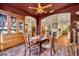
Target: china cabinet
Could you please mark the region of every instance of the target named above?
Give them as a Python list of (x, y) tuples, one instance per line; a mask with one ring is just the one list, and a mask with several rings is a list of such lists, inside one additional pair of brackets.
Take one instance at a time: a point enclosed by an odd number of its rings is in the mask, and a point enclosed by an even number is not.
[(2, 10), (0, 10), (1, 14), (0, 15), (0, 50), (3, 50), (17, 45), (25, 43), (24, 42), (24, 34), (23, 36), (24, 28), (24, 16), (23, 16), (16, 14), (12, 13)]

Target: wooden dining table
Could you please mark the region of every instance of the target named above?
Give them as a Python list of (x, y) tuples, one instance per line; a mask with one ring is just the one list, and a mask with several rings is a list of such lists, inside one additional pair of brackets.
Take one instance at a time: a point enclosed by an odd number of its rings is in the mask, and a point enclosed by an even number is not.
[(40, 36), (37, 35), (37, 36), (32, 37), (29, 39), (33, 40), (40, 39)]
[(47, 37), (45, 36), (42, 37), (38, 35), (33, 37), (32, 38), (31, 36), (30, 41), (34, 40), (39, 39), (40, 43), (41, 42), (47, 39)]
[(39, 43), (40, 50), (39, 51), (40, 53), (38, 54), (41, 54), (42, 48), (42, 44), (47, 38), (48, 37), (44, 36), (43, 37), (39, 35), (37, 35), (35, 36), (30, 38), (30, 41), (37, 40), (38, 40), (40, 44)]

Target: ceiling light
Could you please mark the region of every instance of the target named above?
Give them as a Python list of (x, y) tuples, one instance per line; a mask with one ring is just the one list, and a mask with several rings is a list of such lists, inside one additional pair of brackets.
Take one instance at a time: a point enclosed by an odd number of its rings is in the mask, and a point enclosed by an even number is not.
[(38, 2), (38, 7), (31, 7), (31, 6), (27, 8), (33, 9), (37, 11), (36, 14), (47, 13), (47, 11), (43, 9), (45, 9), (53, 6), (51, 5), (53, 4), (49, 4), (45, 6), (41, 6), (40, 2), (39, 4)]
[(48, 12), (50, 13), (55, 12), (53, 11), (55, 10), (51, 10), (51, 11)]
[(79, 11), (78, 10), (75, 14), (79, 15)]

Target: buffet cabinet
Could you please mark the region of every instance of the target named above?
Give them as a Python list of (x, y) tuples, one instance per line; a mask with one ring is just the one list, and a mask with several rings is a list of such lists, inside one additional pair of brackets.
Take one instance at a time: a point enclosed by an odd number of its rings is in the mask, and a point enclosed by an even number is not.
[(0, 50), (4, 50), (5, 49), (10, 48), (17, 45), (25, 43), (24, 42), (24, 35), (21, 33), (18, 33), (14, 34), (1, 34), (0, 37), (1, 41), (0, 39)]
[(25, 16), (20, 15), (9, 12), (8, 11), (0, 10), (0, 50), (3, 50), (17, 45), (20, 44), (24, 43), (24, 34), (23, 36), (24, 30), (24, 26)]

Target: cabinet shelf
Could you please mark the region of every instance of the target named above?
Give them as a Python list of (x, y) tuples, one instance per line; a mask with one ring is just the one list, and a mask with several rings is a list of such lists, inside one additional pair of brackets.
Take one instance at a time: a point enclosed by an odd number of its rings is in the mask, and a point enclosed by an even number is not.
[(17, 21), (16, 23), (17, 18), (15, 17), (11, 17), (11, 33), (15, 33), (16, 31), (17, 25)]
[[(0, 33), (6, 33), (9, 32), (9, 33), (14, 33), (16, 32), (19, 31), (19, 32), (24, 32), (24, 19), (23, 19), (23, 16), (15, 15), (14, 14), (7, 14), (7, 15), (4, 15), (6, 13), (4, 12), (4, 14), (0, 14)], [(8, 18), (10, 17), (11, 21), (9, 21), (9, 19)], [(20, 20), (17, 20), (17, 19), (20, 19)], [(9, 23), (10, 22), (10, 24)], [(6, 12), (7, 13), (7, 12)], [(20, 18), (21, 17), (21, 18)], [(8, 22), (9, 21), (9, 22)], [(9, 31), (10, 30), (10, 31)]]
[(7, 15), (0, 14), (0, 33), (5, 33), (3, 34), (8, 33), (8, 24), (7, 19)]
[(19, 32), (24, 32), (24, 20), (21, 20), (19, 23)]

